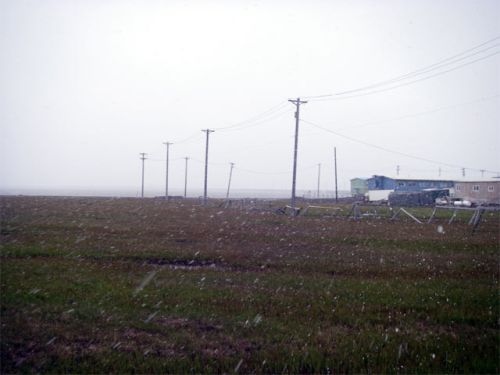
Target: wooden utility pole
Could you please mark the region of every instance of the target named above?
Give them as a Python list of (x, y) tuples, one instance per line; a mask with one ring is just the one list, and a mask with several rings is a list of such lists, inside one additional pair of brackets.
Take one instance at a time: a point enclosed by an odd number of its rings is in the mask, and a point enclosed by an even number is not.
[(207, 187), (208, 167), (208, 160), (209, 140), (209, 134), (215, 130), (208, 129), (204, 129), (206, 130), (201, 130), (206, 133), (206, 143), (205, 162), (205, 167), (204, 186), (204, 195), (203, 204), (206, 205), (207, 203)]
[(317, 188), (317, 197), (319, 200), (320, 196), (320, 183), (321, 167), (321, 163), (319, 163), (318, 166), (318, 171)]
[(226, 200), (228, 200), (230, 191), (230, 187), (231, 183), (232, 174), (234, 166), (234, 163), (231, 162), (230, 165), (230, 171), (228, 185), (226, 197)]
[(187, 196), (187, 185), (188, 167), (188, 163), (189, 157), (185, 157), (185, 175), (184, 194), (184, 198), (188, 197)]
[(338, 200), (338, 191), (337, 174), (337, 162), (336, 151), (336, 147), (334, 147), (334, 166), (335, 184), (335, 201), (337, 204)]
[(165, 199), (168, 200), (169, 198), (168, 190), (169, 176), (169, 146), (173, 143), (167, 142), (163, 142), (164, 145), (166, 145), (166, 171), (165, 190)]
[(142, 162), (142, 173), (141, 194), (141, 198), (145, 197), (144, 196), (144, 169), (146, 157), (147, 154), (145, 153), (140, 153)]
[(293, 169), (292, 184), (292, 188), (291, 205), (293, 214), (295, 215), (296, 197), (296, 180), (297, 162), (298, 140), (300, 112), (300, 105), (308, 103), (305, 101), (301, 101), (299, 97), (295, 100), (291, 99), (287, 100), (292, 103), (296, 106), (295, 119), (296, 119), (295, 124), (295, 133), (294, 152)]

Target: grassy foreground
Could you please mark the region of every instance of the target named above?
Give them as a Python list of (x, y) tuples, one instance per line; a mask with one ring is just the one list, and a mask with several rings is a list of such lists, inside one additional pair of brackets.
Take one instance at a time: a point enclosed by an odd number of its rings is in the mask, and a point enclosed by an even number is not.
[(490, 213), (473, 236), (465, 218), (448, 226), (446, 218), (422, 226), (410, 221), (368, 220), (355, 221), (317, 216), (291, 218), (267, 212), (198, 206), (188, 202), (167, 202), (157, 199), (132, 199), (1, 197), (0, 255), (1, 265), (1, 373), (35, 372), (62, 373), (175, 373), (198, 372), (312, 373), (499, 373), (499, 217)]

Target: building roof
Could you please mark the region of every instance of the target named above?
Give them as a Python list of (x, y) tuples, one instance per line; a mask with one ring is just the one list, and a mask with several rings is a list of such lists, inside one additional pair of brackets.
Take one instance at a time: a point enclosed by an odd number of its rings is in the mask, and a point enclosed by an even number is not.
[(453, 182), (458, 183), (500, 183), (500, 180), (498, 179), (477, 179), (475, 180), (456, 180)]
[(407, 178), (393, 177), (382, 175), (375, 175), (370, 178), (372, 178), (381, 177), (399, 181), (424, 181), (443, 182), (455, 182), (455, 180), (447, 179), (436, 179), (416, 178)]

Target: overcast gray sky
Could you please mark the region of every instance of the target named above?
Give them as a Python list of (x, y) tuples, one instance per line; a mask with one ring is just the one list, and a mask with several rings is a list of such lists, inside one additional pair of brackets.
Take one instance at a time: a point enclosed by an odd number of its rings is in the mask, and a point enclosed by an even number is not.
[(321, 189), (333, 189), (333, 146), (337, 147), (340, 189), (349, 189), (349, 179), (377, 174), (395, 175), (399, 164), (401, 177), (438, 178), (439, 167), (443, 178), (461, 178), (463, 166), (469, 179), (493, 176), (500, 168), (499, 140), (500, 98), (500, 0), (346, 1), (110, 1), (74, 0), (46, 1), (0, 0), (0, 189), (49, 188), (128, 189), (135, 194), (140, 188), (140, 152), (148, 153), (146, 164), (146, 192), (161, 193), (165, 183), (165, 141), (171, 141), (170, 185), (173, 192), (180, 192), (184, 183), (184, 157), (190, 157), (189, 185), (193, 190), (202, 188), (205, 139), (201, 129), (217, 129), (210, 137), (209, 189), (226, 187), (230, 161), (235, 163), (232, 186), (236, 189), (290, 189), (291, 182), (294, 124), (294, 106), (286, 99), (300, 97), (310, 101), (301, 107), (298, 179), (298, 188), (316, 190), (318, 162), (322, 164)]

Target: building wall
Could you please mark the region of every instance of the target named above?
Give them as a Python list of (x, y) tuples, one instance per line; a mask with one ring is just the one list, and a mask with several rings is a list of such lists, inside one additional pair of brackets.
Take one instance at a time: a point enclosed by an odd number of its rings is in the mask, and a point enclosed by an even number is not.
[(470, 182), (455, 182), (455, 197), (471, 201), (471, 202), (479, 204), (500, 204), (500, 181), (483, 181), (477, 182), (472, 181)]
[(375, 190), (369, 190), (368, 193), (368, 199), (370, 202), (375, 201), (387, 201), (389, 197), (390, 194), (394, 192), (394, 190), (382, 190), (379, 189)]
[(397, 192), (416, 192), (428, 189), (440, 189), (453, 188), (455, 182), (448, 180), (434, 180), (400, 179), (395, 179), (384, 176), (379, 176), (375, 175), (367, 180), (369, 190), (394, 190)]
[(394, 190), (396, 185), (395, 180), (391, 178), (384, 176), (379, 176), (375, 175), (367, 180), (368, 188), (368, 190)]
[(368, 185), (366, 179), (358, 178), (353, 178), (355, 179), (351, 179), (351, 195), (354, 196), (361, 195), (365, 195), (368, 191)]
[(438, 180), (417, 180), (401, 179), (396, 180), (396, 186), (394, 190), (404, 192), (415, 192), (422, 191), (428, 189), (440, 189), (453, 188), (454, 184), (454, 181)]

